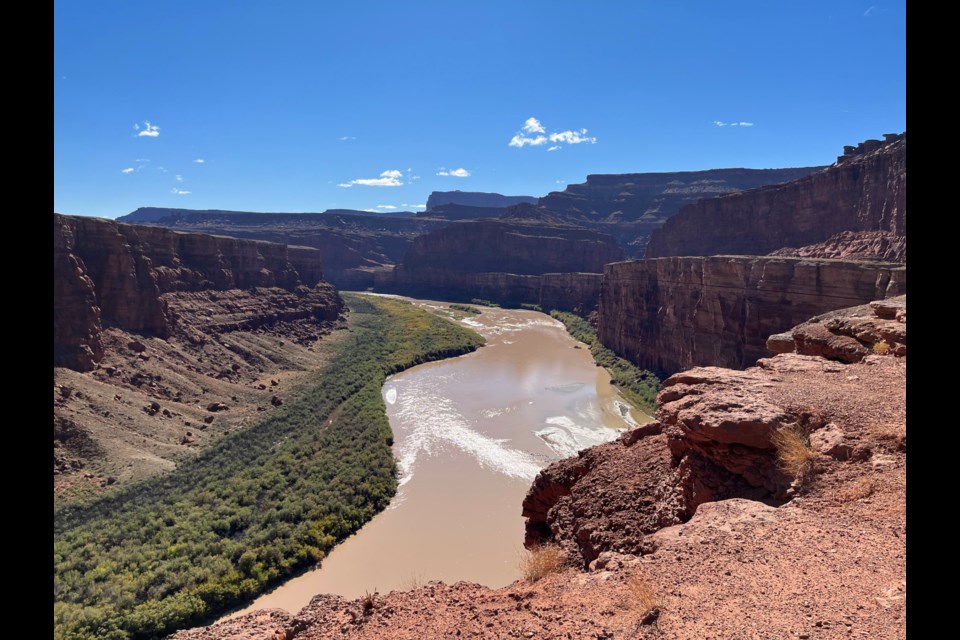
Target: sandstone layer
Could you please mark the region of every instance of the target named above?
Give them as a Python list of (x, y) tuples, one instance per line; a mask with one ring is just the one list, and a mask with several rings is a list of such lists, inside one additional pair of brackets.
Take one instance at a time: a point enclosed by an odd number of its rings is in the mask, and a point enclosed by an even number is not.
[[(886, 134), (884, 141), (868, 140), (855, 147), (846, 147), (844, 154), (831, 166), (786, 184), (762, 187), (741, 193), (701, 200), (684, 207), (661, 228), (653, 232), (645, 256), (651, 258), (670, 256), (701, 256), (723, 254), (743, 254), (760, 255), (785, 248), (797, 248), (798, 255), (877, 258), (906, 262), (906, 134)], [(878, 234), (872, 242), (857, 235), (845, 237), (842, 232)], [(807, 247), (824, 243), (822, 247)]]
[[(259, 639), (476, 637), (481, 638), (806, 638), (822, 640), (856, 637), (900, 639), (906, 635), (906, 465), (905, 358), (890, 351), (847, 364), (800, 352), (774, 356), (743, 372), (704, 366), (666, 380), (656, 421), (542, 470), (523, 503), (528, 520), (528, 544), (558, 544), (573, 563), (536, 581), (525, 578), (496, 590), (465, 582), (450, 585), (434, 582), (418, 588), (354, 600), (320, 594), (297, 614), (266, 610), (210, 627), (178, 632), (176, 640), (246, 637)], [(792, 468), (779, 455), (787, 449), (774, 435), (783, 431), (792, 432), (804, 453), (803, 466)], [(905, 299), (873, 305), (873, 318), (898, 321), (905, 339)], [(856, 324), (867, 318), (862, 308), (834, 314)]]
[(900, 264), (780, 257), (714, 256), (710, 257), (673, 257), (615, 263), (606, 265), (598, 313), (598, 337), (604, 345), (643, 368), (671, 373), (706, 364), (743, 369), (767, 354), (766, 341), (770, 335), (784, 331), (816, 315), (832, 310), (906, 293), (906, 266)]
[(344, 306), (334, 287), (321, 280), (319, 251), (261, 242), (174, 232), (159, 227), (119, 224), (110, 220), (54, 215), (54, 481), (56, 498), (67, 500), (109, 490), (172, 468), (178, 460), (277, 406), (296, 388), (300, 374), (320, 364), (313, 344), (339, 324)]

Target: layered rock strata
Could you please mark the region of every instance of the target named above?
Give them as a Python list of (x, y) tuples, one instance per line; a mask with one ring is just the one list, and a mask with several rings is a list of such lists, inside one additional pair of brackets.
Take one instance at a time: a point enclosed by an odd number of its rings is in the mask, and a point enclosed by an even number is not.
[(101, 328), (109, 325), (128, 331), (164, 337), (170, 336), (179, 321), (190, 322), (213, 312), (186, 319), (183, 311), (193, 304), (205, 304), (217, 298), (204, 291), (231, 291), (227, 325), (250, 328), (283, 320), (310, 318), (333, 320), (340, 314), (343, 305), (332, 286), (321, 281), (320, 252), (303, 248), (290, 249), (285, 245), (195, 234), (176, 233), (162, 228), (121, 224), (108, 220), (54, 214), (54, 365), (90, 371), (102, 355)]
[[(644, 257), (651, 258), (670, 256), (700, 256), (722, 254), (764, 254), (786, 248), (796, 248), (798, 255), (877, 258), (906, 261), (906, 134), (886, 134), (885, 140), (869, 140), (856, 147), (848, 147), (836, 163), (822, 170), (782, 185), (761, 187), (740, 193), (705, 199), (684, 207), (661, 228), (653, 232)], [(852, 231), (854, 236), (837, 235)], [(861, 233), (874, 234), (863, 238)]]
[(706, 365), (744, 368), (767, 354), (766, 338), (828, 311), (906, 293), (906, 266), (897, 264), (779, 257), (714, 256), (710, 257), (676, 257), (614, 263), (606, 266), (598, 311), (598, 335), (603, 344), (643, 368), (671, 373), (695, 366)]

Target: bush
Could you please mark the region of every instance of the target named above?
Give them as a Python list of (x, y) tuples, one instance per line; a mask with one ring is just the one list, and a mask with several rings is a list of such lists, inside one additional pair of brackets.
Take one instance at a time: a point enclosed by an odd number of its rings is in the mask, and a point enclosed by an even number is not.
[(569, 564), (566, 555), (559, 546), (551, 544), (542, 544), (534, 547), (527, 551), (520, 564), (521, 574), (528, 582), (535, 583), (547, 575), (561, 571)]

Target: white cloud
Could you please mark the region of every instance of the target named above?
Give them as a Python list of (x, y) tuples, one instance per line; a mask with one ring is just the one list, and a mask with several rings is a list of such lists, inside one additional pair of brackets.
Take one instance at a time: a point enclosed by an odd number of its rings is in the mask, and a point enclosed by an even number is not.
[(565, 181), (561, 180), (555, 180), (555, 183), (558, 184), (564, 184)]
[(398, 170), (388, 170), (381, 173), (379, 178), (359, 179), (352, 180), (348, 183), (340, 183), (336, 186), (349, 188), (354, 185), (386, 187), (401, 186), (405, 184), (399, 180), (402, 176), (402, 172)]
[(184, 180), (182, 175), (178, 174), (176, 174), (175, 177), (178, 182), (183, 182)]
[(129, 174), (135, 171), (135, 169), (131, 167), (127, 167), (129, 168), (122, 169), (121, 172), (125, 174)]
[(535, 137), (528, 137), (518, 133), (514, 136), (511, 139), (508, 146), (521, 148), (528, 145), (533, 146), (538, 146), (547, 142), (547, 137), (542, 135)]
[(165, 173), (169, 173), (167, 172), (169, 171), (162, 166), (159, 166), (157, 167), (158, 171)]
[(416, 180), (422, 179), (421, 178), (421, 177), (417, 175), (413, 175), (415, 176), (411, 176), (410, 179), (411, 181)]
[(754, 126), (754, 122), (734, 122), (728, 123), (718, 120), (713, 123), (719, 127), (730, 126), (734, 126), (749, 127)]
[(205, 163), (205, 159), (201, 158), (196, 158), (198, 159), (193, 160), (193, 162), (199, 164), (203, 164)]
[(533, 117), (529, 117), (525, 122), (522, 129), (528, 133), (545, 133), (545, 130), (540, 121)]
[[(527, 146), (540, 146), (549, 142), (553, 143), (577, 144), (586, 143), (595, 144), (598, 138), (591, 136), (587, 136), (587, 129), (583, 128), (579, 130), (570, 130), (548, 133), (543, 125), (538, 119), (531, 117), (526, 120), (522, 127), (522, 131), (518, 131), (509, 141), (508, 146), (520, 148)], [(559, 144), (548, 147), (548, 151), (556, 151), (562, 149)]]
[(871, 5), (863, 14), (865, 17), (869, 17), (874, 10), (876, 9), (876, 5)]
[(446, 176), (463, 178), (468, 177), (471, 175), (469, 171), (464, 168), (460, 168), (451, 170), (446, 170), (442, 168), (436, 175), (439, 176)]
[(338, 139), (341, 141), (345, 141), (354, 140), (357, 138), (354, 136), (342, 136)]
[(187, 195), (191, 194), (191, 191), (184, 190), (180, 190), (176, 188), (171, 189), (171, 193), (178, 195)]
[(568, 144), (577, 144), (586, 143), (595, 144), (597, 139), (593, 137), (586, 136), (588, 130), (584, 128), (578, 132), (570, 130), (550, 134), (550, 142), (564, 142)]
[(402, 203), (401, 205), (402, 207), (419, 208), (426, 208), (425, 204), (412, 204)]
[(138, 131), (137, 137), (157, 137), (160, 135), (158, 126), (152, 125), (149, 121), (145, 121), (144, 128), (141, 129), (138, 124), (134, 125), (135, 130), (139, 130)]
[(150, 162), (150, 159), (142, 158), (138, 158), (133, 162), (142, 163), (146, 163)]
[(376, 209), (390, 210), (394, 210), (398, 208), (397, 207), (393, 205), (376, 205)]

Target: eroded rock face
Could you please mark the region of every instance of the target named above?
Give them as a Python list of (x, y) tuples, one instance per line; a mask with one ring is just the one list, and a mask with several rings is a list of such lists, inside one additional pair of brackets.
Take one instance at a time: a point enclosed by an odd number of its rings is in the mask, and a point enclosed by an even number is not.
[(799, 256), (889, 259), (906, 262), (906, 133), (886, 136), (885, 141), (869, 140), (856, 147), (848, 147), (845, 154), (829, 167), (786, 184), (762, 187), (741, 193), (704, 199), (684, 207), (651, 236), (645, 258), (737, 254), (761, 255), (791, 247)]
[(452, 204), (472, 207), (493, 208), (504, 208), (518, 204), (525, 203), (536, 204), (537, 197), (527, 196), (508, 196), (497, 193), (483, 192), (468, 192), (456, 190), (447, 192), (437, 191), (432, 192), (427, 199), (426, 206), (427, 212), (442, 205)]
[[(100, 332), (105, 324), (136, 333), (168, 338), (179, 324), (218, 325), (219, 330), (246, 329), (279, 321), (313, 317), (326, 320), (338, 317), (343, 305), (332, 286), (323, 282), (318, 251), (239, 239), (172, 232), (162, 228), (120, 224), (109, 220), (54, 214), (54, 364), (82, 371), (91, 370), (104, 354)], [(226, 292), (218, 299), (209, 292)], [(298, 267), (308, 276), (302, 281)]]
[(603, 344), (643, 368), (671, 373), (695, 366), (707, 365), (744, 368), (767, 354), (766, 339), (827, 311), (906, 293), (906, 267), (898, 264), (772, 257), (714, 256), (710, 257), (677, 257), (615, 263), (606, 266), (599, 306), (598, 335)]

